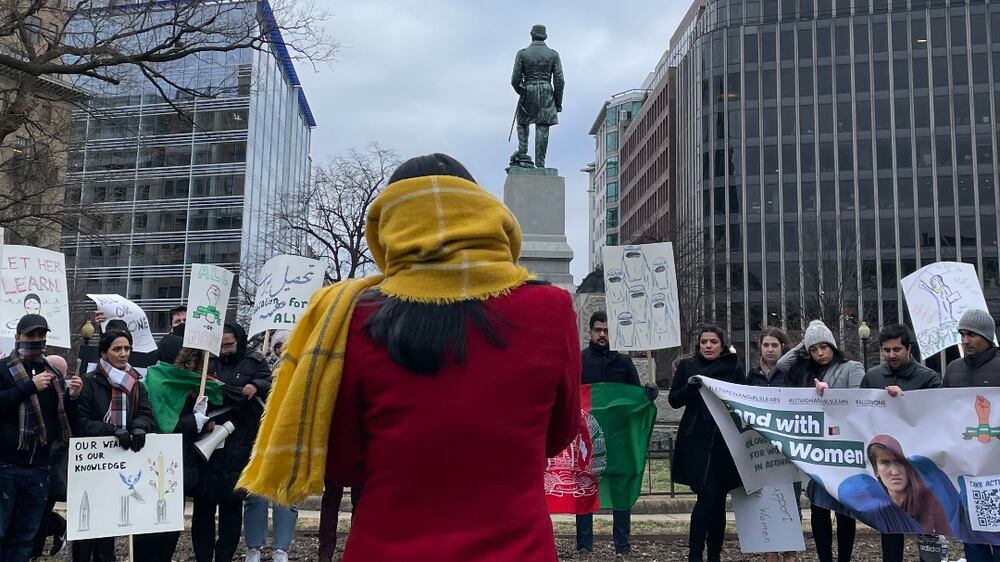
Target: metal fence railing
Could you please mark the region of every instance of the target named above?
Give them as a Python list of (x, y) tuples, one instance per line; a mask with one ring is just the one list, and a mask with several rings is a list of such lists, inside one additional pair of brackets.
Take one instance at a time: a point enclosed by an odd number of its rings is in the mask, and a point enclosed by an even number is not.
[(677, 423), (657, 422), (654, 427), (647, 452), (647, 461), (644, 473), (644, 483), (641, 495), (649, 496), (666, 495), (673, 497), (692, 493), (687, 486), (675, 485), (670, 476), (670, 468), (674, 453), (674, 449), (677, 430)]

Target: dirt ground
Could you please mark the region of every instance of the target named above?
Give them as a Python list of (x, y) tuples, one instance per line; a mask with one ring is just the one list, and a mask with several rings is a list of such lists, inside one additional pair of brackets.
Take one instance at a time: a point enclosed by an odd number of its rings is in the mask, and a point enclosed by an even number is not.
[[(650, 562), (682, 562), (687, 560), (687, 541), (675, 535), (655, 540), (633, 540), (633, 551), (628, 560)], [(316, 562), (317, 535), (314, 529), (304, 529), (296, 534), (290, 554), (290, 561)], [(874, 562), (881, 561), (878, 536), (870, 535), (859, 536), (852, 560), (860, 562)], [(760, 556), (745, 555), (740, 552), (738, 542), (733, 537), (727, 539), (722, 559), (726, 561), (740, 561), (763, 560)], [(595, 537), (595, 560), (601, 562), (615, 560), (610, 537)], [(576, 560), (574, 539), (559, 537), (556, 542), (560, 561)], [(173, 561), (178, 562), (194, 561), (192, 552), (189, 533), (183, 533)], [(915, 540), (909, 540), (904, 560), (918, 560)], [(817, 561), (811, 540), (807, 540), (807, 551), (799, 559), (805, 562)], [(123, 540), (118, 540), (119, 560), (127, 560), (127, 543)], [(42, 562), (64, 560), (65, 551), (53, 558), (41, 558)], [(959, 551), (952, 550), (950, 560), (960, 558)], [(263, 560), (271, 560), (271, 552), (266, 550)], [(242, 544), (237, 561), (241, 562), (243, 550)], [(959, 546), (953, 543), (953, 550)]]

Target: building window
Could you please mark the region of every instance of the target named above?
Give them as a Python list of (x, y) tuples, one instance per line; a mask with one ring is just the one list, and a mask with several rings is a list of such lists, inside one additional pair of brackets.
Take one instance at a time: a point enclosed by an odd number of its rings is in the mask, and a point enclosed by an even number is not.
[(606, 241), (607, 245), (612, 246), (618, 245), (618, 234), (608, 234), (606, 238)]
[(618, 131), (606, 133), (606, 151), (614, 151), (618, 150)]
[(608, 209), (606, 213), (606, 224), (607, 228), (617, 228), (618, 224), (618, 209)]
[(24, 28), (31, 43), (36, 43), (40, 42), (42, 26), (41, 19), (37, 16), (27, 16), (24, 20)]
[(619, 195), (618, 190), (618, 182), (609, 182), (606, 187), (607, 194), (606, 197), (606, 201), (609, 203), (614, 203), (618, 201)]
[(608, 159), (606, 167), (606, 171), (607, 177), (617, 177), (619, 170), (618, 164), (619, 164), (617, 157), (613, 157)]

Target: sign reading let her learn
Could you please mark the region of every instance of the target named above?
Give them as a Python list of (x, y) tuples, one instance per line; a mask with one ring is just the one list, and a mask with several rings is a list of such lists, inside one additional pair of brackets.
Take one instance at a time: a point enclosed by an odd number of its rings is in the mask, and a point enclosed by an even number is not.
[(202, 264), (192, 264), (192, 274), (189, 285), (188, 302), (188, 310), (183, 343), (184, 347), (208, 351), (217, 355), (220, 351), (223, 334), (223, 327), (234, 276), (232, 272), (218, 266)]
[(250, 336), (271, 329), (292, 329), (305, 309), (312, 294), (322, 286), (324, 270), (320, 261), (299, 256), (287, 255), (279, 255), (270, 259), (263, 268), (254, 303), (250, 328)]
[(18, 321), (26, 314), (38, 314), (46, 318), (51, 331), (47, 339), (48, 345), (67, 349), (71, 347), (68, 302), (64, 254), (36, 247), (17, 245), (6, 245), (3, 250), (3, 259), (0, 267), (0, 337), (13, 339)]

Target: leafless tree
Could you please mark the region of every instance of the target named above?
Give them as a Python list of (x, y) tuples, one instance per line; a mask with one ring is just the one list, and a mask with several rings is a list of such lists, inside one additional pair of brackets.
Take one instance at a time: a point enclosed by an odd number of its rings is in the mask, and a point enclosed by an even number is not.
[(401, 160), (394, 150), (372, 143), (364, 149), (352, 149), (316, 168), (312, 183), (303, 190), (301, 204), (288, 206), (277, 213), (276, 219), (282, 227), (305, 236), (308, 250), (312, 255), (327, 262), (326, 281), (332, 283), (370, 273), (374, 265), (365, 237), (365, 219), (368, 206), (383, 189)]
[(70, 111), (77, 109), (100, 115), (100, 98), (117, 95), (122, 91), (152, 89), (185, 120), (191, 116), (181, 107), (190, 100), (232, 94), (233, 85), (204, 78), (197, 63), (238, 52), (288, 53), (291, 58), (312, 64), (332, 60), (337, 47), (320, 25), (327, 15), (308, 0), (218, 0), (159, 2), (132, 0), (0, 0), (0, 227), (8, 228), (8, 241), (38, 245), (53, 245), (45, 233), (55, 233), (56, 241), (62, 228), (88, 233), (79, 209), (64, 205), (65, 174), (70, 126)]
[[(99, 90), (102, 84), (116, 89), (132, 81), (150, 83), (168, 101), (190, 97), (213, 97), (223, 92), (190, 74), (173, 72), (192, 61), (244, 49), (288, 51), (292, 57), (314, 62), (330, 60), (337, 47), (318, 24), (327, 16), (302, 0), (217, 0), (161, 2), (122, 0), (71, 0), (63, 3), (46, 0), (0, 0), (0, 70), (14, 82), (5, 92), (6, 106), (0, 117), (0, 142), (29, 123), (40, 99), (63, 99), (66, 89), (86, 85), (87, 90)], [(46, 81), (61, 84), (63, 89), (46, 86)]]

